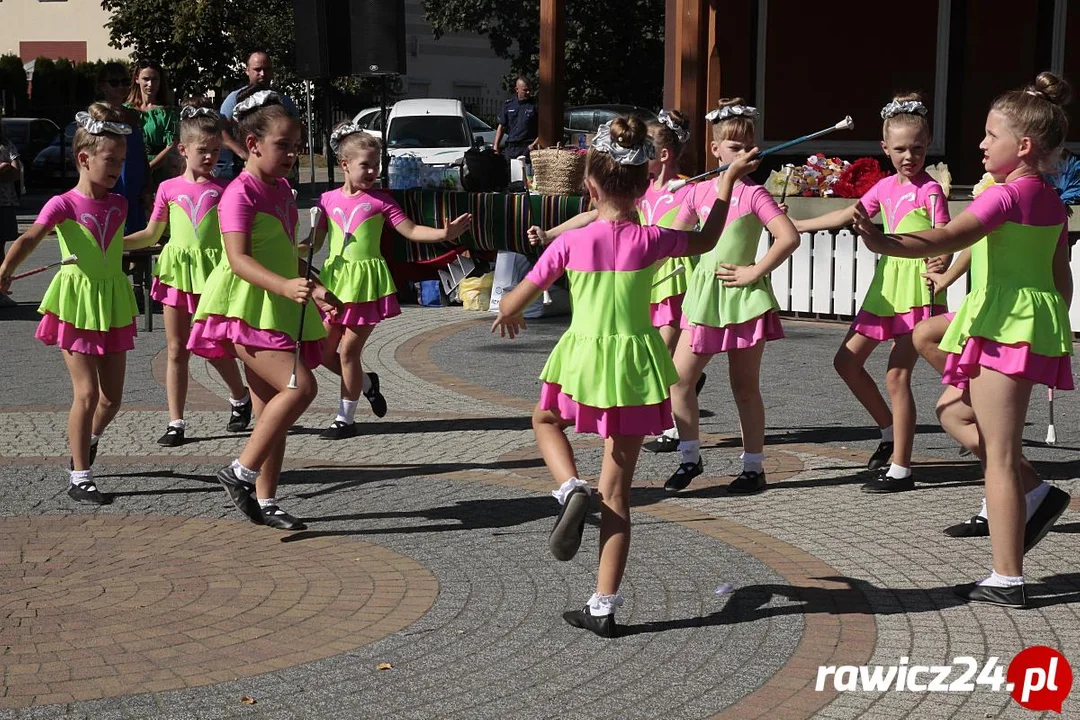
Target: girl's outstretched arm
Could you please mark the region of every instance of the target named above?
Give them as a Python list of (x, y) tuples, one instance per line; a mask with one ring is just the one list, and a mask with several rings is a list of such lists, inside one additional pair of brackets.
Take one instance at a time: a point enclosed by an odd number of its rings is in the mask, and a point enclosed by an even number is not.
[(148, 247), (158, 242), (164, 233), (164, 231), (167, 226), (167, 222), (151, 220), (143, 230), (124, 236), (123, 241), (125, 251), (136, 250)]
[(911, 233), (885, 235), (872, 221), (860, 204), (856, 204), (855, 219), (856, 230), (867, 247), (877, 253), (899, 257), (916, 258), (925, 258), (953, 252), (971, 246), (989, 233), (977, 216), (967, 210), (963, 211), (943, 228)]
[(459, 237), (470, 228), (472, 220), (471, 214), (466, 213), (450, 221), (445, 223), (443, 228), (435, 228), (422, 225), (418, 225), (407, 219), (400, 222), (395, 228), (404, 237), (414, 242), (426, 243), (447, 242), (452, 241)]
[(0, 267), (0, 293), (10, 294), (11, 279), (15, 271), (36, 248), (52, 229), (51, 226), (36, 223), (28, 228), (23, 234), (19, 236), (8, 251)]

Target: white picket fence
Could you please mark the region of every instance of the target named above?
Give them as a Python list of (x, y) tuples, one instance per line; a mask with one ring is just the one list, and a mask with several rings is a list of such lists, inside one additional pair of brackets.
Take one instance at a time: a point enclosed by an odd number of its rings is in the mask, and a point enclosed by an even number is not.
[[(849, 319), (854, 317), (872, 280), (878, 256), (872, 252), (849, 230), (845, 229), (837, 232), (823, 231), (802, 234), (800, 244), (792, 256), (771, 274), (772, 286), (782, 312)], [(948, 305), (951, 311), (957, 309), (969, 290), (969, 276), (964, 276), (947, 289)], [(1073, 302), (1070, 315), (1074, 336), (1080, 337), (1080, 300)], [(762, 231), (757, 257), (763, 257), (773, 239), (767, 231)], [(1080, 292), (1080, 259), (1075, 258), (1071, 264), (1074, 285)]]

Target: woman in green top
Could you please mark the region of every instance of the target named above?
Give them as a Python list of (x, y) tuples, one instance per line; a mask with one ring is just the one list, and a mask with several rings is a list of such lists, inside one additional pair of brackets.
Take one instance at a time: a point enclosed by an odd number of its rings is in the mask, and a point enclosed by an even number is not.
[(143, 137), (154, 187), (163, 180), (179, 175), (182, 169), (177, 149), (179, 118), (177, 109), (174, 105), (174, 97), (165, 72), (161, 65), (154, 61), (140, 60), (134, 65), (129, 93), (125, 105), (139, 112), (141, 117)]

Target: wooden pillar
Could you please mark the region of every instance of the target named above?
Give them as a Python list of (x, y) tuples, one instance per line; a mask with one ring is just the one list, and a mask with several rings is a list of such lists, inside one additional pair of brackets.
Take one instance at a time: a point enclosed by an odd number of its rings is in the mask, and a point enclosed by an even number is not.
[(563, 121), (565, 98), (565, 51), (566, 23), (565, 0), (540, 0), (540, 53), (538, 110), (539, 114), (539, 138), (541, 146), (552, 147), (563, 141)]
[[(706, 131), (704, 116), (706, 112), (707, 48), (710, 0), (672, 0), (675, 4), (675, 37), (667, 37), (666, 43), (674, 42), (674, 82), (673, 105), (687, 115), (690, 120), (692, 138), (704, 138)], [(682, 172), (695, 173), (704, 167), (705, 155), (702, 142), (691, 142), (682, 155)]]

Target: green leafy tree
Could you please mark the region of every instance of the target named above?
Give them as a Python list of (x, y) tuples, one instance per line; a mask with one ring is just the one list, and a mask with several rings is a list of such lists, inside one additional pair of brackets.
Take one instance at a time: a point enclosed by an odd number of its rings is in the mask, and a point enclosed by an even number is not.
[(295, 81), (294, 71), (293, 3), (288, 0), (103, 0), (101, 6), (112, 14), (109, 22), (110, 44), (117, 48), (130, 48), (134, 57), (152, 59), (162, 64), (170, 74), (170, 80), (179, 96), (202, 93), (210, 89), (230, 91), (244, 81), (243, 66), (252, 51), (261, 50), (268, 52), (275, 62), (276, 84), (291, 89)]
[[(664, 58), (664, 0), (567, 0), (566, 5), (566, 91), (568, 104), (623, 103), (658, 108), (662, 101)], [(535, 77), (539, 67), (539, 0), (508, 2), (504, 0), (423, 0), (423, 8), (437, 38), (449, 32), (473, 31), (487, 36), (496, 55), (511, 62), (512, 73)]]

